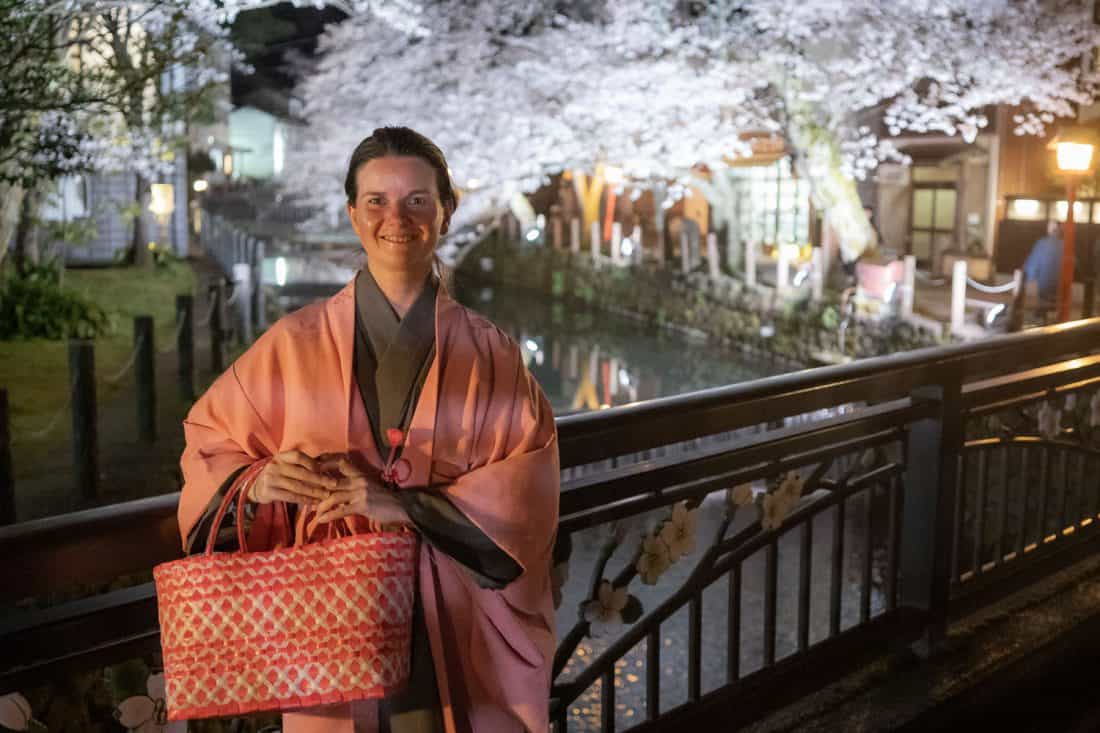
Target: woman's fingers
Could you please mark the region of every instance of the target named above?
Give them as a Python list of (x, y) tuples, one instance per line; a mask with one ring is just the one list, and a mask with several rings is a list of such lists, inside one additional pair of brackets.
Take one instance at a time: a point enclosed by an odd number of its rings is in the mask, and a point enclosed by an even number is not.
[(295, 450), (281, 452), (275, 456), (275, 461), (282, 464), (298, 466), (307, 470), (313, 473), (319, 473), (319, 462), (314, 458), (305, 453)]
[(337, 480), (320, 473), (295, 465), (280, 465), (277, 470), (277, 473), (284, 477), (306, 484), (312, 485), (322, 489), (330, 489), (336, 486)]
[(277, 488), (269, 488), (267, 495), (268, 501), (281, 501), (306, 506), (311, 506), (316, 504), (317, 500), (311, 497), (283, 489)]
[(327, 498), (330, 494), (329, 490), (318, 486), (310, 482), (302, 481), (291, 477), (275, 475), (270, 477), (268, 481), (268, 487), (272, 489), (277, 489), (303, 496), (311, 499), (315, 501), (321, 501)]

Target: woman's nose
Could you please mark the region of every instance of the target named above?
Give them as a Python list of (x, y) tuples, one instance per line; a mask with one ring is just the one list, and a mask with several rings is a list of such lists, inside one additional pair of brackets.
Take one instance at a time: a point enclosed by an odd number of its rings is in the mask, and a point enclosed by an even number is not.
[(409, 208), (403, 201), (394, 201), (387, 206), (385, 214), (386, 213), (387, 218), (392, 218), (404, 221), (411, 219), (411, 213)]

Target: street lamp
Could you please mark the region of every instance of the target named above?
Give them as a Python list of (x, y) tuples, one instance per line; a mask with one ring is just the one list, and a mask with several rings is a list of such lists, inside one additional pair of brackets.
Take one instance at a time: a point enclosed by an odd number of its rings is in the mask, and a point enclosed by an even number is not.
[(1069, 321), (1075, 263), (1075, 229), (1074, 214), (1076, 187), (1078, 182), (1092, 173), (1096, 135), (1089, 127), (1072, 126), (1063, 129), (1052, 144), (1056, 151), (1057, 168), (1065, 180), (1067, 189), (1067, 209), (1058, 293), (1058, 321)]

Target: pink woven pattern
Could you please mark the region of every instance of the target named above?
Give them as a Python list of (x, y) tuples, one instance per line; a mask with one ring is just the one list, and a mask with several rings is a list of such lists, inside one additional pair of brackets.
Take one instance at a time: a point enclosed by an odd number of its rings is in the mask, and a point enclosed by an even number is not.
[(404, 685), (409, 675), (411, 626), (417, 538), (411, 531), (364, 534), (267, 552), (225, 553), (195, 556), (161, 565), (154, 569), (165, 671), (168, 719), (177, 720), (287, 709), (384, 696)]

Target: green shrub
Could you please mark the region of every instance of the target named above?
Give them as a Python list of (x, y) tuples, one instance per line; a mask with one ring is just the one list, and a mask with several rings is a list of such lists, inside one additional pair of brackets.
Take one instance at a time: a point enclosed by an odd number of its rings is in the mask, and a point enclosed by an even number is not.
[(108, 325), (108, 316), (102, 308), (75, 292), (61, 286), (59, 269), (51, 264), (29, 266), (23, 276), (10, 276), (0, 284), (0, 340), (43, 338), (54, 340), (69, 338), (93, 338), (105, 331)]

